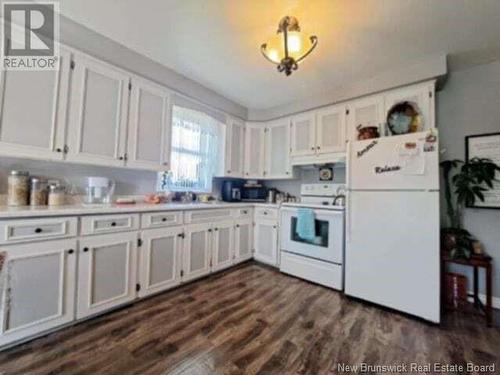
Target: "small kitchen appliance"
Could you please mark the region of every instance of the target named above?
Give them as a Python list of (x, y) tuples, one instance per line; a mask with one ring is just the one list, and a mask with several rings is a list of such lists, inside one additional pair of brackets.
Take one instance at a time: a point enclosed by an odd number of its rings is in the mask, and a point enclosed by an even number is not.
[(108, 204), (112, 203), (112, 199), (115, 188), (115, 183), (110, 179), (103, 177), (87, 177), (86, 180), (87, 181), (86, 192), (84, 203), (90, 205)]
[(259, 183), (246, 181), (248, 182), (244, 184), (242, 191), (242, 201), (251, 202), (266, 202), (267, 198), (267, 191), (266, 187)]
[(222, 200), (225, 202), (240, 202), (241, 200), (241, 192), (242, 184), (240, 181), (234, 180), (225, 180), (222, 185), (221, 196)]

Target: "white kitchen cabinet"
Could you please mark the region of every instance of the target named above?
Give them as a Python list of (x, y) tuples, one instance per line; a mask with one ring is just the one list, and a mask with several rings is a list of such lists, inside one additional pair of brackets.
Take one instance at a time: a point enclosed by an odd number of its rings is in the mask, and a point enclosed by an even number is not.
[(357, 141), (358, 127), (377, 127), (380, 133), (380, 137), (384, 135), (385, 114), (384, 113), (384, 97), (382, 94), (379, 94), (364, 98), (352, 101), (347, 104), (348, 113), (347, 120), (347, 141)]
[(29, 70), (21, 71), (0, 69), (0, 154), (5, 156), (44, 159), (63, 160), (65, 145), (66, 118), (67, 114), (71, 56), (70, 52), (61, 47), (60, 51), (59, 70), (47, 71), (35, 71)]
[(171, 228), (153, 229), (143, 231), (141, 235), (142, 245), (139, 252), (139, 281), (140, 285), (139, 298), (169, 289), (179, 284), (181, 279), (180, 275), (182, 247), (183, 227), (175, 227)]
[(290, 163), (290, 122), (288, 118), (267, 123), (265, 133), (265, 166), (263, 176), (266, 178), (271, 179), (292, 178), (292, 169)]
[(112, 66), (89, 57), (77, 54), (74, 59), (75, 65), (72, 83), (68, 140), (69, 147), (66, 159), (77, 162), (109, 166), (125, 166), (126, 153), (125, 149), (130, 75)]
[(234, 225), (233, 221), (228, 221), (224, 222), (213, 223), (213, 232), (212, 249), (211, 253), (212, 257), (212, 271), (215, 271), (230, 267), (233, 263), (234, 247)]
[(294, 116), (291, 121), (291, 150), (290, 152), (291, 156), (305, 156), (315, 154), (316, 148), (316, 118), (314, 112), (308, 112)]
[(101, 312), (133, 300), (136, 296), (137, 250), (137, 232), (125, 232), (94, 236), (80, 238), (79, 249), (77, 318), (81, 318)]
[(251, 219), (245, 219), (241, 220), (237, 220), (235, 223), (234, 246), (234, 263), (238, 263), (250, 259), (253, 255), (252, 251), (253, 243), (253, 223)]
[(255, 222), (254, 235), (254, 258), (259, 261), (275, 266), (278, 266), (278, 223), (273, 220), (259, 220)]
[(319, 154), (323, 154), (345, 152), (346, 148), (345, 138), (346, 122), (346, 109), (345, 105), (335, 105), (316, 111), (316, 152)]
[(211, 253), (212, 233), (213, 231), (211, 222), (206, 224), (193, 224), (186, 227), (184, 232), (185, 234), (182, 256), (183, 262), (183, 281), (187, 281), (206, 275), (210, 273)]
[(127, 166), (137, 168), (164, 171), (170, 168), (171, 113), (170, 106), (170, 94), (168, 90), (163, 87), (144, 79), (137, 78), (133, 78), (130, 99), (130, 115), (128, 123), (127, 156)]
[(246, 127), (245, 138), (245, 178), (262, 178), (263, 176), (265, 160), (265, 125), (258, 123), (247, 123)]
[(435, 81), (428, 82), (404, 87), (387, 92), (384, 98), (384, 123), (387, 122), (387, 114), (395, 104), (407, 101), (417, 106), (423, 120), (421, 131), (436, 127), (435, 126), (434, 101), (435, 89)]
[(224, 176), (240, 178), (244, 177), (244, 167), (245, 145), (245, 122), (233, 118), (229, 118), (229, 122), (227, 126), (226, 137), (226, 148), (225, 167)]
[(75, 287), (76, 275), (76, 239), (37, 242), (28, 244), (6, 246), (1, 249), (7, 252), (7, 260), (3, 267), (0, 315), (0, 345), (4, 345), (51, 329), (74, 320)]

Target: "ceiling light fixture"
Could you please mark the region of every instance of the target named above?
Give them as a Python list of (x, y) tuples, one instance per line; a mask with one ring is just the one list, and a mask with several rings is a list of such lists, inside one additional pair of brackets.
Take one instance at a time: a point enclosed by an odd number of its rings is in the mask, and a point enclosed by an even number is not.
[(305, 38), (301, 31), (297, 18), (290, 16), (284, 16), (281, 20), (275, 37), (268, 42), (261, 45), (261, 52), (266, 59), (276, 65), (279, 72), (284, 72), (288, 77), (293, 71), (298, 69), (298, 63), (300, 62), (311, 53), (318, 43), (318, 39), (315, 35)]

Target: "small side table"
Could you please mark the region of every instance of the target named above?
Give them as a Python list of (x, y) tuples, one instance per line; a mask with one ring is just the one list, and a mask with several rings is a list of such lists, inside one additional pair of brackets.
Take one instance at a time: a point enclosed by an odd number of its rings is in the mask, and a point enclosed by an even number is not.
[[(470, 259), (453, 259), (446, 255), (442, 252), (441, 260), (442, 262), (442, 288), (444, 301), (446, 298), (446, 289), (444, 281), (447, 264), (458, 264), (473, 267), (473, 292), (474, 306), (478, 308), (484, 312), (488, 326), (492, 325), (492, 263), (492, 257), (486, 254), (476, 255), (472, 255)], [(485, 268), (486, 288), (486, 305), (483, 304), (478, 295), (478, 286), (479, 268)]]

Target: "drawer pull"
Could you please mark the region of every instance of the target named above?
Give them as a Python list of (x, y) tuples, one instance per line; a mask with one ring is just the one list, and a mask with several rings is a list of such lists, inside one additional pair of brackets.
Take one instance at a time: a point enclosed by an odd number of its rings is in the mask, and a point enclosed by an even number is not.
[(215, 231), (218, 231), (218, 228), (215, 228)]
[(35, 233), (41, 233), (43, 231), (42, 228), (37, 228), (33, 231), (35, 231)]
[(167, 220), (166, 216), (165, 218), (164, 216), (161, 220), (162, 222), (166, 222)]
[(112, 222), (111, 225), (113, 227), (115, 227), (117, 225), (116, 222)]
[(268, 212), (266, 211), (263, 212), (264, 215), (268, 215)]
[(84, 247), (83, 250), (83, 252), (88, 252), (89, 248), (88, 247)]
[(238, 224), (236, 224), (236, 228), (239, 228), (241, 226)]
[(248, 212), (249, 211), (245, 210), (241, 212), (244, 214), (247, 214)]
[(68, 252), (68, 254), (73, 254), (74, 252), (74, 250), (73, 249), (69, 249)]

